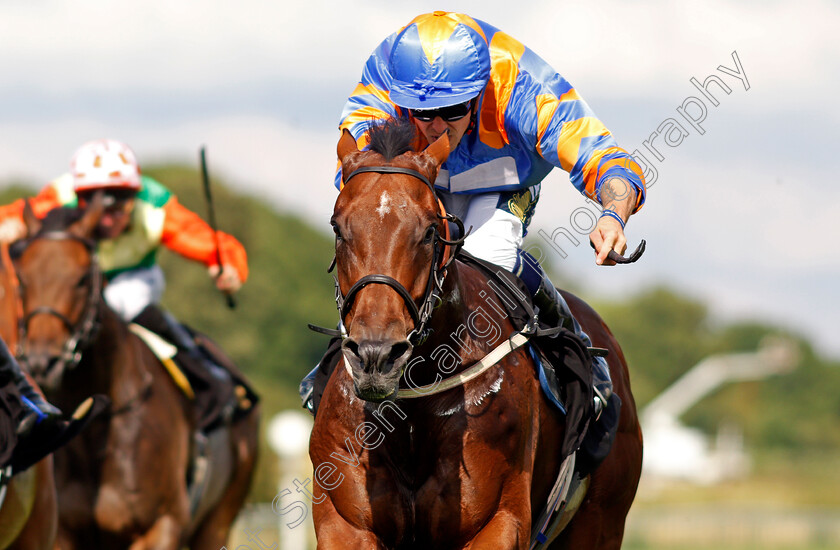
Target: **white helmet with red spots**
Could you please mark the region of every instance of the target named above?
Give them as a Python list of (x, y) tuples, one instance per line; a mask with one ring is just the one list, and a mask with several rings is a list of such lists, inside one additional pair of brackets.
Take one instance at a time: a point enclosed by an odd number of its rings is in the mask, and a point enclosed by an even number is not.
[(131, 190), (139, 190), (141, 185), (140, 169), (133, 151), (125, 144), (115, 140), (104, 139), (88, 142), (81, 146), (75, 153), (71, 162), (71, 172), (74, 182), (74, 188), (77, 193), (99, 189), (112, 188)]

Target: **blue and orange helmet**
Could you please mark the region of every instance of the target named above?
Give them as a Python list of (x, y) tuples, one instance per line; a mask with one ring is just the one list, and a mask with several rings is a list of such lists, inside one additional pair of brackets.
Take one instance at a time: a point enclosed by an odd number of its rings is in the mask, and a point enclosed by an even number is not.
[(473, 19), (463, 14), (436, 11), (416, 18), (398, 33), (391, 48), (388, 67), (391, 78), (390, 99), (398, 106), (409, 109), (435, 109), (463, 103), (479, 95), (489, 81), (491, 62), (489, 50), (483, 31)]

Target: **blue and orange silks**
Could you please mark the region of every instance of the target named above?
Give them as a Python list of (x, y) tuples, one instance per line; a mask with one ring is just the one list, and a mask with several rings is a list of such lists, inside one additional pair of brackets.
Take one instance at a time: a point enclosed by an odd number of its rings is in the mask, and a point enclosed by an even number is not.
[[(435, 46), (447, 40), (460, 27), (485, 40), (490, 52), (490, 75), (488, 83), (478, 97), (476, 122), (443, 165), (435, 187), (454, 193), (478, 193), (522, 190), (539, 184), (552, 168), (559, 167), (568, 172), (573, 185), (588, 197), (598, 201), (601, 184), (615, 176), (629, 182), (637, 189), (637, 209), (643, 204), (645, 196), (643, 171), (630, 154), (618, 146), (612, 135), (568, 82), (532, 51), (510, 36), (483, 22), (461, 14), (436, 12), (418, 17), (407, 26), (417, 26), (417, 35), (432, 64), (436, 55), (446, 55), (446, 51)], [(366, 130), (372, 121), (408, 114), (389, 99), (393, 81), (388, 69), (391, 50), (399, 31), (384, 40), (374, 51), (365, 65), (361, 80), (344, 106), (339, 128), (350, 130), (361, 149), (367, 145)], [(336, 177), (336, 187), (341, 186), (340, 173)]]

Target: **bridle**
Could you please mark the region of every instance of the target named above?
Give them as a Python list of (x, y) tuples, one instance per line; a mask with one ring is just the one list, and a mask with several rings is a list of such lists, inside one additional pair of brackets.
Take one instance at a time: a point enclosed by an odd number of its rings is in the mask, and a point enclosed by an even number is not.
[(16, 353), (18, 361), (28, 368), (27, 359), (24, 353), (23, 344), (27, 338), (29, 324), (36, 315), (50, 315), (59, 319), (71, 335), (65, 342), (61, 354), (47, 366), (47, 373), (56, 368), (72, 370), (79, 364), (84, 349), (95, 339), (100, 327), (98, 315), (102, 301), (103, 275), (95, 256), (96, 242), (90, 239), (80, 237), (66, 231), (46, 231), (31, 238), (15, 242), (10, 249), (10, 254), (13, 259), (18, 258), (33, 241), (41, 239), (54, 240), (72, 240), (83, 244), (91, 255), (90, 267), (86, 275), (91, 282), (90, 289), (82, 314), (76, 322), (46, 304), (27, 311), (27, 305), (25, 301), (24, 284), (20, 277), (16, 266), (15, 270), (19, 283), (18, 292), (24, 314), (20, 318), (18, 322), (19, 335)]
[[(357, 294), (362, 289), (372, 284), (381, 284), (391, 287), (400, 296), (407, 307), (415, 326), (406, 337), (412, 345), (418, 345), (427, 338), (429, 331), (427, 325), (435, 305), (439, 301), (447, 268), (454, 259), (465, 239), (463, 223), (455, 216), (446, 212), (436, 193), (433, 185), (427, 177), (418, 171), (406, 167), (384, 166), (365, 166), (352, 171), (344, 180), (345, 185), (356, 175), (364, 173), (393, 174), (403, 174), (411, 176), (423, 182), (432, 192), (439, 207), (438, 218), (444, 222), (445, 237), (435, 228), (433, 259), (430, 266), (428, 279), (421, 305), (418, 307), (408, 290), (394, 278), (381, 274), (370, 274), (362, 277), (354, 283), (345, 295), (341, 294), (339, 282), (336, 277), (336, 302), (340, 316), (339, 329), (333, 330), (310, 326), (314, 330), (335, 336), (348, 337), (344, 320), (351, 309)], [(461, 238), (452, 240), (450, 236), (448, 222), (453, 222), (459, 227)], [(330, 270), (336, 265), (334, 260)]]

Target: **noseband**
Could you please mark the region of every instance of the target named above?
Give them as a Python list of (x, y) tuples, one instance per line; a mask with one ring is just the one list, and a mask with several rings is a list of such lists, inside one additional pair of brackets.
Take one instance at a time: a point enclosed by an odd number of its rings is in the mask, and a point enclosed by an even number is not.
[[(83, 244), (92, 256), (89, 270), (87, 274), (91, 282), (90, 290), (83, 313), (75, 323), (61, 313), (46, 305), (39, 306), (27, 311), (23, 289), (23, 282), (19, 283), (19, 297), (25, 314), (18, 321), (19, 336), (16, 353), (18, 360), (26, 366), (27, 360), (23, 352), (23, 344), (27, 338), (29, 324), (36, 315), (50, 315), (59, 319), (70, 334), (63, 347), (61, 355), (47, 367), (47, 373), (55, 368), (72, 369), (81, 361), (82, 352), (95, 337), (99, 329), (98, 314), (102, 298), (103, 275), (94, 256), (96, 245), (95, 241), (77, 236), (65, 231), (48, 231), (31, 238), (16, 242), (9, 251), (13, 258), (19, 257), (32, 242), (39, 239), (56, 240), (73, 240)], [(16, 267), (16, 274), (21, 281)]]
[[(452, 262), (464, 240), (464, 228), (462, 223), (457, 217), (446, 212), (436, 193), (432, 184), (426, 176), (416, 170), (392, 166), (366, 166), (357, 169), (348, 175), (344, 180), (345, 185), (353, 177), (362, 173), (395, 174), (405, 174), (420, 180), (430, 189), (438, 203), (440, 210), (437, 217), (444, 221), (446, 237), (441, 236), (436, 227), (435, 234), (434, 255), (431, 263), (429, 276), (421, 305), (417, 306), (408, 290), (394, 278), (381, 274), (371, 274), (362, 277), (351, 286), (346, 295), (341, 294), (339, 283), (336, 278), (336, 301), (340, 315), (340, 327), (338, 331), (331, 331), (327, 329), (315, 329), (320, 331), (346, 338), (347, 332), (343, 321), (350, 311), (356, 296), (360, 290), (371, 284), (382, 284), (390, 287), (396, 291), (406, 305), (414, 323), (414, 328), (406, 337), (413, 346), (422, 343), (428, 335), (427, 324), (435, 304), (439, 300), (447, 267)], [(458, 226), (462, 235), (460, 239), (450, 240), (448, 224), (450, 220)], [(452, 250), (446, 249), (453, 246)]]

